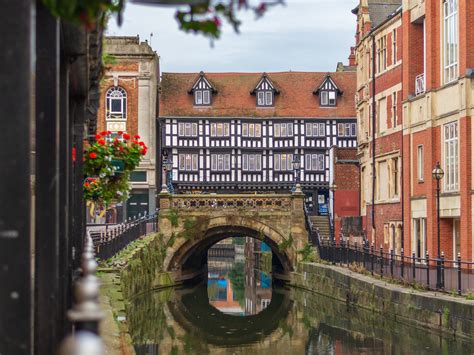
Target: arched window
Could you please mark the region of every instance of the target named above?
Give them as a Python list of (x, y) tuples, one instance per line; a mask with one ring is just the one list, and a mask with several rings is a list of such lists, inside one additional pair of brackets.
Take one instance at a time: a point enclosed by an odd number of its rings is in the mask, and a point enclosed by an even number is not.
[(128, 117), (126, 116), (127, 110), (127, 93), (123, 88), (119, 87), (112, 87), (107, 91), (106, 96), (106, 119), (120, 119), (124, 120)]

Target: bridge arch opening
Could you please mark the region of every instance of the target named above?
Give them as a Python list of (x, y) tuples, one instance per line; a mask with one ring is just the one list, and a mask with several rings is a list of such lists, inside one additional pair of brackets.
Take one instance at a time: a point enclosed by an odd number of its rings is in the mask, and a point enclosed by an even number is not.
[(286, 239), (268, 227), (264, 233), (262, 228), (252, 228), (247, 226), (225, 225), (219, 225), (208, 228), (201, 238), (188, 240), (181, 244), (170, 259), (168, 269), (169, 271), (178, 272), (181, 280), (192, 279), (197, 274), (201, 273), (207, 269), (208, 251), (212, 246), (225, 239), (232, 238), (241, 238), (250, 237), (261, 241), (268, 245), (272, 252), (272, 269), (273, 277), (283, 279), (293, 270), (292, 260), (289, 254), (289, 250), (280, 248), (281, 243)]

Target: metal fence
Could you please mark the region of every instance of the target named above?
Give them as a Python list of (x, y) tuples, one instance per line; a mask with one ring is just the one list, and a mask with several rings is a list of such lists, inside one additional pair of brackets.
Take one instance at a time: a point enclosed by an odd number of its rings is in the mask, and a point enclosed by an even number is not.
[(344, 265), (362, 269), (380, 277), (386, 277), (416, 286), (431, 290), (440, 290), (465, 295), (474, 293), (474, 262), (461, 260), (459, 253), (456, 260), (447, 260), (442, 253), (440, 258), (431, 258), (427, 252), (424, 258), (418, 257), (414, 254), (404, 256), (403, 249), (399, 255), (392, 250), (387, 252), (381, 248), (378, 250), (367, 242), (361, 244), (344, 241), (338, 243), (328, 239), (318, 241), (321, 258), (334, 264)]
[(128, 244), (142, 236), (144, 236), (157, 231), (157, 214), (146, 215), (137, 219), (131, 220), (121, 224), (107, 225), (101, 225), (95, 224), (88, 227), (94, 244), (96, 254), (99, 259), (105, 260), (112, 257), (127, 246)]

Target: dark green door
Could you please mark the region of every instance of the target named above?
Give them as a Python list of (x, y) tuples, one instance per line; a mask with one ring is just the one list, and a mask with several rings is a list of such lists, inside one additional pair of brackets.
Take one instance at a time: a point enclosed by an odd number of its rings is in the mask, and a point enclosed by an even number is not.
[(142, 216), (149, 213), (148, 196), (148, 190), (143, 192), (132, 192), (127, 202), (127, 217), (132, 219), (136, 217)]

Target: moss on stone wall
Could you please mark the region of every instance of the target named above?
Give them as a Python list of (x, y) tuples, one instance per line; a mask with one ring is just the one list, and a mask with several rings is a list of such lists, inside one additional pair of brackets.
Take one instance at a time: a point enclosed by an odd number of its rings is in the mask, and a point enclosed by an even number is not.
[(354, 273), (349, 270), (334, 266), (312, 263), (303, 263), (298, 265), (298, 272), (293, 273), (291, 282), (293, 286), (300, 287), (345, 302), (349, 306), (356, 306), (378, 314), (383, 314), (385, 318), (394, 320), (398, 322), (430, 328), (463, 337), (471, 337), (474, 332), (474, 302), (437, 293), (419, 291), (395, 285), (367, 276)]

